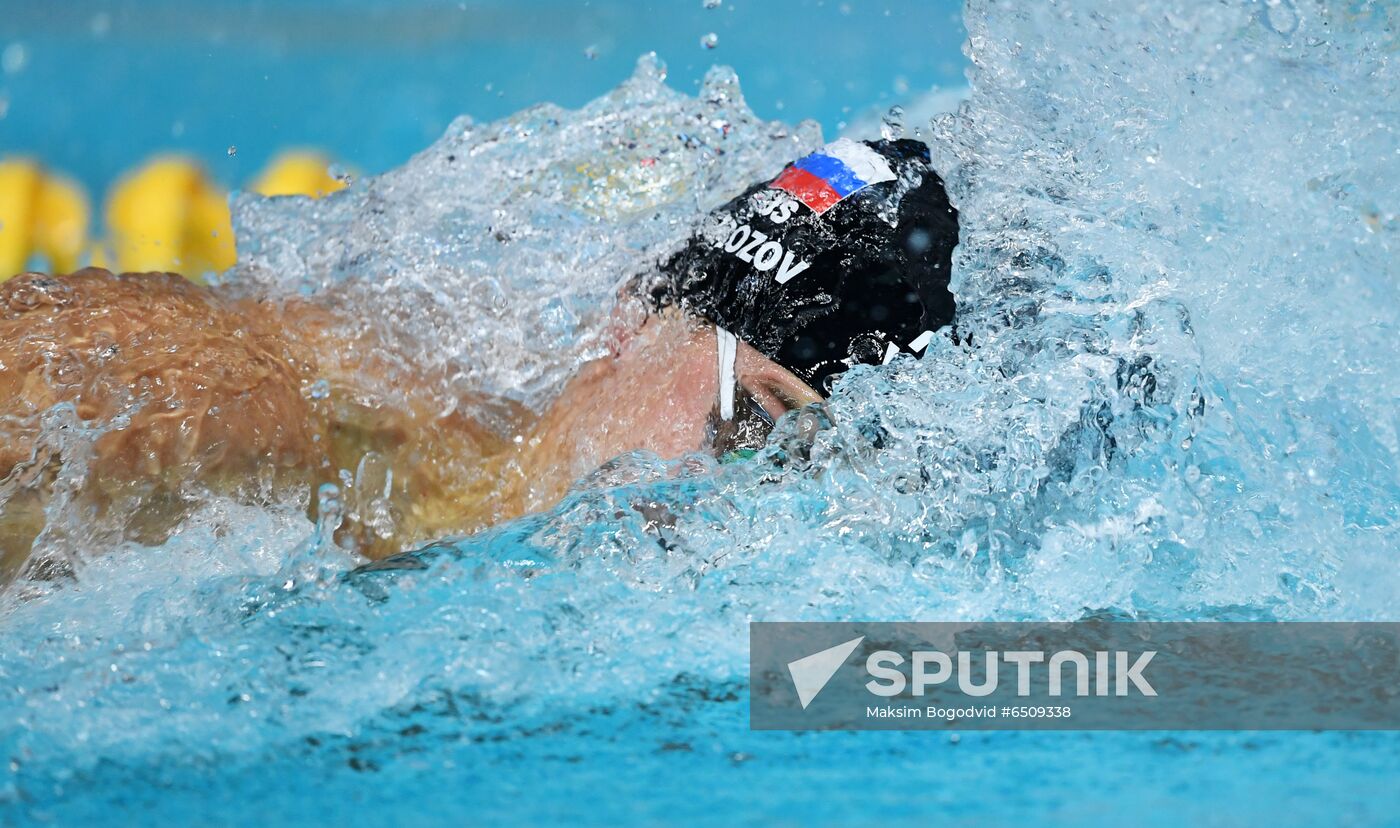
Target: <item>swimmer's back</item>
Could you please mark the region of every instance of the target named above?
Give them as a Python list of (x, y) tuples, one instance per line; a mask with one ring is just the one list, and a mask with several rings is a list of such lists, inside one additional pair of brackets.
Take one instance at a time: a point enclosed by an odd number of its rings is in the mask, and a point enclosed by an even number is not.
[(393, 526), (369, 531), (350, 515), (345, 528), (361, 551), (375, 557), (447, 530), (467, 531), (498, 519), (500, 510), (475, 479), (486, 471), (480, 457), (500, 450), (501, 440), (470, 416), (470, 405), (443, 406), (440, 378), (392, 370), (399, 360), (369, 326), (323, 305), (296, 298), (281, 300), (237, 296), (168, 274), (117, 274), (92, 268), (59, 278), (27, 273), (0, 285), (0, 585), (13, 576), (47, 518), (44, 511), (60, 466), (78, 457), (73, 437), (41, 437), (44, 421), (60, 425), (70, 405), (69, 426), (100, 427), (80, 490), (86, 515), (123, 537), (156, 544), (207, 491), (259, 502), (297, 497), (311, 506), (316, 486), (356, 471), (371, 454), (390, 495)]
[(265, 458), (284, 465), (303, 462), (312, 438), (306, 402), (300, 390), (312, 363), (306, 347), (272, 327), (277, 315), (252, 313), (247, 300), (230, 300), (173, 274), (116, 274), (90, 268), (61, 278), (28, 273), (0, 286), (0, 399), (8, 399), (5, 428), (19, 430), (0, 447), (0, 471), (29, 456), (35, 436), (33, 418), (58, 403), (71, 403), (79, 420), (101, 423), (129, 410), (132, 424), (104, 435), (100, 461), (147, 475), (167, 475), (190, 463), (212, 472), (246, 472), (251, 458)]

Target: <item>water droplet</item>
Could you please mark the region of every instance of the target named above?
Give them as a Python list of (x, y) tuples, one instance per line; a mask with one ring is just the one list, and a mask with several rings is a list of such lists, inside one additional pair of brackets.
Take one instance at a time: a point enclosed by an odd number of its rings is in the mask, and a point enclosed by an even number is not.
[(908, 237), (906, 245), (910, 255), (915, 256), (922, 255), (931, 245), (931, 239), (929, 235), (925, 230), (919, 229), (915, 229)]
[(16, 42), (9, 45), (0, 56), (0, 66), (6, 74), (12, 75), (21, 72), (27, 64), (28, 54), (24, 44)]
[(1288, 0), (1268, 0), (1266, 11), (1266, 19), (1269, 26), (1277, 33), (1283, 35), (1291, 35), (1298, 28), (1299, 18), (1296, 11)]
[(881, 135), (886, 140), (896, 140), (904, 137), (904, 108), (896, 104), (890, 108), (882, 120)]
[(317, 528), (319, 536), (329, 541), (335, 531), (340, 528), (343, 518), (343, 506), (340, 494), (340, 488), (333, 483), (324, 483), (319, 487), (317, 495)]
[(702, 46), (707, 49), (713, 49), (717, 47), (719, 38), (716, 33), (711, 32), (703, 36), (700, 41)]
[(328, 380), (323, 378), (315, 381), (308, 389), (308, 395), (310, 399), (317, 400), (325, 399), (329, 396), (330, 388)]

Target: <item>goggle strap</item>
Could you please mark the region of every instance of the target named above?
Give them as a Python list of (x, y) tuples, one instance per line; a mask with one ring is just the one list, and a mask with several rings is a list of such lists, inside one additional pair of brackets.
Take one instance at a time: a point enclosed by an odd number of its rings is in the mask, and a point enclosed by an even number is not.
[(724, 421), (733, 420), (735, 407), (735, 368), (737, 352), (737, 339), (733, 334), (716, 325), (715, 328), (717, 345), (719, 386), (718, 388), (720, 416)]

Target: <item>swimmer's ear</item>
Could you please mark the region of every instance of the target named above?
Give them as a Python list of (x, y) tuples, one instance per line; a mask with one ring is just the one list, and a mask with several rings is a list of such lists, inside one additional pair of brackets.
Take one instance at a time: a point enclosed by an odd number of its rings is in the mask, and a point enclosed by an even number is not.
[(790, 410), (798, 409), (823, 400), (819, 394), (794, 374), (763, 355), (747, 344), (740, 341), (736, 372), (739, 381), (774, 420)]
[(738, 382), (751, 399), (752, 403), (760, 408), (770, 426), (795, 406), (782, 395), (774, 392), (767, 383), (750, 378), (741, 378)]

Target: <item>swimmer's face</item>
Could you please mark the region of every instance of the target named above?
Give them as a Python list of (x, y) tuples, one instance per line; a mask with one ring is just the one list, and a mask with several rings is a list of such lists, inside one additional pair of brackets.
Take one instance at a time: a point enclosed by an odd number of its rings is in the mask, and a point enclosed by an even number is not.
[(558, 473), (567, 470), (571, 480), (628, 451), (647, 450), (668, 459), (701, 450), (722, 454), (732, 449), (761, 446), (772, 423), (788, 411), (821, 400), (820, 396), (793, 375), (740, 340), (735, 356), (736, 416), (732, 421), (720, 421), (717, 411), (719, 383), (715, 328), (672, 311), (650, 316), (637, 329), (614, 333), (613, 355), (584, 366), (542, 420), (532, 436), (539, 462), (550, 463)]
[[(735, 450), (760, 448), (764, 445), (776, 421), (787, 412), (822, 400), (820, 396), (793, 374), (742, 341), (738, 341), (735, 365), (735, 403), (733, 416), (727, 419), (722, 416), (718, 399), (712, 403), (707, 421), (707, 432), (702, 448), (720, 458)], [(710, 325), (706, 327), (713, 341), (714, 332)]]
[[(734, 413), (728, 418), (722, 417), (719, 399), (721, 379), (715, 329), (712, 325), (670, 312), (647, 321), (659, 333), (683, 344), (678, 348), (659, 348), (656, 340), (641, 340), (636, 345), (639, 357), (655, 359), (658, 368), (672, 367), (672, 397), (684, 403), (680, 421), (685, 423), (684, 451), (702, 450), (721, 458), (736, 449), (756, 449), (764, 444), (776, 421), (789, 411), (822, 400), (819, 395), (794, 375), (743, 341), (737, 341), (734, 363)], [(703, 433), (697, 433), (698, 414), (704, 411)]]

